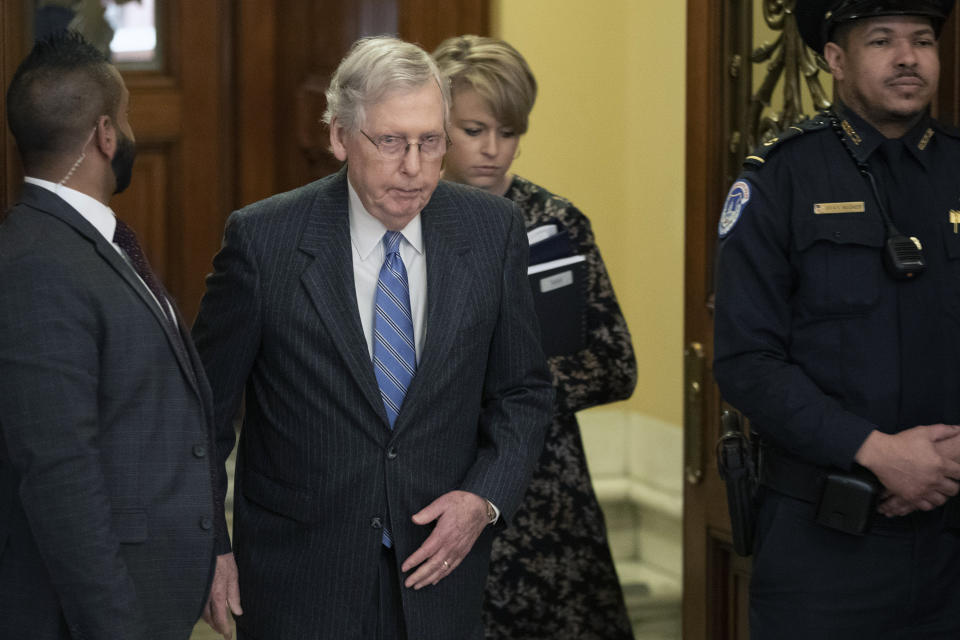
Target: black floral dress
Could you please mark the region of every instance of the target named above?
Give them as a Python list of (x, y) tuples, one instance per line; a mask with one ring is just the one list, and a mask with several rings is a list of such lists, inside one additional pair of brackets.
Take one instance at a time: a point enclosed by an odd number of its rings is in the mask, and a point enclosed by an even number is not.
[(494, 541), (484, 607), (487, 640), (616, 640), (634, 638), (608, 544), (604, 519), (591, 483), (575, 411), (630, 397), (636, 383), (636, 362), (628, 330), (586, 216), (566, 200), (522, 178), (515, 176), (505, 196), (520, 205), (528, 229), (548, 223), (558, 223), (570, 233), (576, 252), (587, 257), (587, 348), (573, 355), (552, 357), (549, 361), (556, 391), (554, 418), (543, 451), (524, 500), (509, 528), (500, 533)]

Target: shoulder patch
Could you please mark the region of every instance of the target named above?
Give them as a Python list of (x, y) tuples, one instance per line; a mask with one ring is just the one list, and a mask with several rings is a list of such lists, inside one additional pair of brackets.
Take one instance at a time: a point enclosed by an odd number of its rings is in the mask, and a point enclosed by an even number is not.
[(774, 137), (760, 144), (744, 159), (743, 166), (749, 169), (756, 169), (763, 166), (771, 153), (785, 142), (806, 133), (831, 127), (829, 118), (821, 114), (797, 124), (791, 125)]
[(729, 234), (736, 224), (740, 217), (751, 196), (751, 188), (749, 183), (744, 180), (739, 180), (732, 185), (730, 190), (720, 217), (718, 228), (719, 237), (722, 238)]

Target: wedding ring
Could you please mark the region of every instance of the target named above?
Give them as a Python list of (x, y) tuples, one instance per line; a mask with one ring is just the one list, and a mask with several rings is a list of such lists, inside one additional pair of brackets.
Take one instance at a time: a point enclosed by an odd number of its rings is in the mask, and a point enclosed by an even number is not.
[(449, 563), (447, 560), (443, 560), (442, 563), (444, 570), (448, 570), (449, 568)]

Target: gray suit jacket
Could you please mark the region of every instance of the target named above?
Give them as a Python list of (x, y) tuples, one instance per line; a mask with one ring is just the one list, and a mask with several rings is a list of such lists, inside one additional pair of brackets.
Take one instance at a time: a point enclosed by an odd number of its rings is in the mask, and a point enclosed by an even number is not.
[(39, 187), (24, 184), (23, 196), (0, 227), (0, 638), (187, 639), (207, 597), (216, 531), (226, 529), (212, 490), (212, 407), (209, 389), (188, 335), (184, 334), (187, 351), (174, 349), (175, 331), (145, 287), (113, 246), (61, 198)]
[[(409, 517), (449, 490), (464, 489), (494, 501), (507, 521), (520, 502), (550, 419), (552, 385), (542, 352), (526, 274), (527, 245), (522, 220), (513, 203), (467, 187), (441, 182), (421, 215), (427, 264), (427, 316), (424, 349), (394, 429), (390, 430), (359, 318), (353, 275), (346, 170), (233, 213), (193, 332), (214, 391), (222, 458), (233, 445), (232, 419), (245, 389), (246, 407), (237, 466), (234, 537), (245, 614), (238, 622), (247, 636), (262, 639), (368, 639), (376, 616), (370, 604), (376, 594), (382, 523), (389, 521), (399, 562), (415, 551), (433, 528), (414, 525)], [(483, 638), (480, 612), (493, 528), (487, 528), (463, 563), (437, 586), (402, 592), (408, 635), (418, 640)]]

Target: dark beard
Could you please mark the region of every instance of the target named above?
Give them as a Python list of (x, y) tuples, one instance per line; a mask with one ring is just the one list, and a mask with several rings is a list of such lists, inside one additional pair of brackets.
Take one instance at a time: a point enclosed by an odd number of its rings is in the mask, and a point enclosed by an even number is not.
[(136, 148), (134, 143), (131, 139), (121, 132), (119, 132), (117, 147), (115, 154), (111, 161), (111, 166), (115, 176), (116, 184), (114, 194), (118, 194), (122, 192), (129, 186), (132, 176), (132, 170), (136, 154)]

